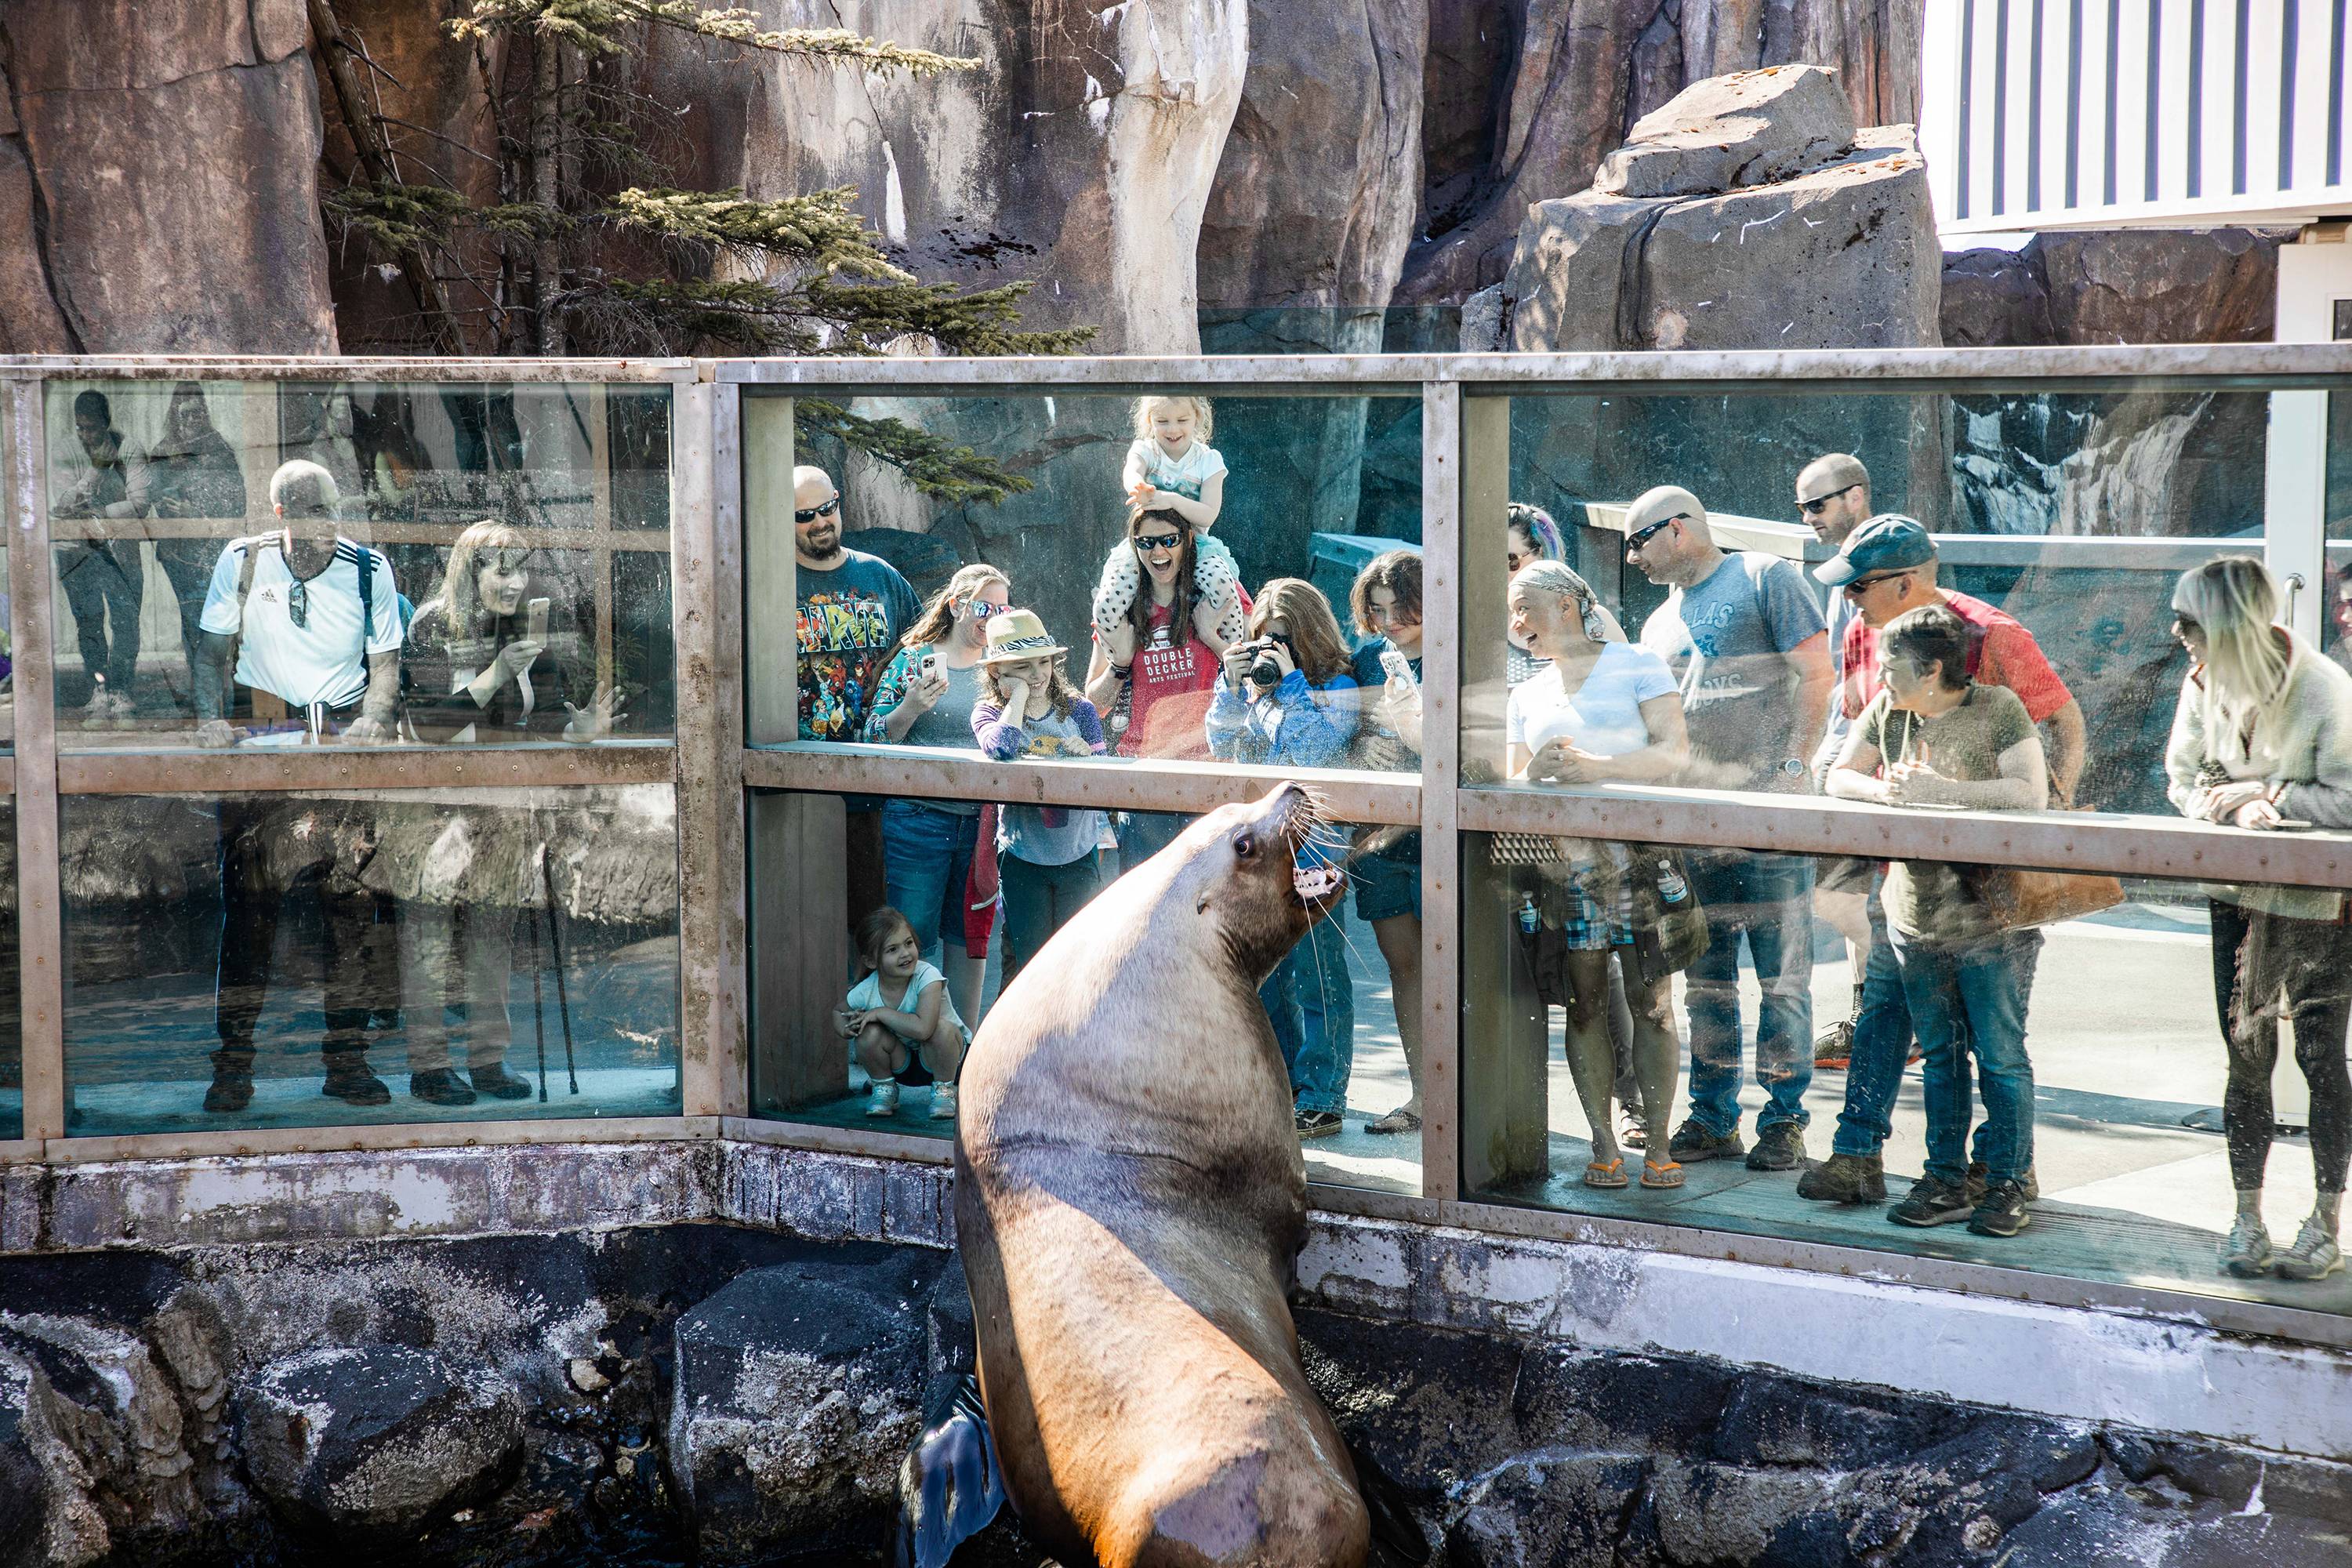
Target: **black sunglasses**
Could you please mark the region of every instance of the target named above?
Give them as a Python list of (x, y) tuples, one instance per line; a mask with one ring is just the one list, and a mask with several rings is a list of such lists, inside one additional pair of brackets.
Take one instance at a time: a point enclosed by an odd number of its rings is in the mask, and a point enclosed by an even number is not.
[(2201, 635), (2202, 631), (2201, 623), (2195, 618), (2176, 610), (2174, 614), (2174, 623), (2179, 633), (2191, 635)]
[(837, 495), (816, 507), (808, 509), (796, 509), (794, 514), (796, 524), (805, 524), (823, 517), (833, 515), (839, 508), (840, 499)]
[(1670, 524), (1678, 521), (1687, 521), (1686, 514), (1675, 514), (1627, 536), (1626, 547), (1629, 552), (1637, 552), (1645, 547), (1648, 542)]
[(1164, 534), (1135, 536), (1133, 542), (1139, 551), (1147, 552), (1158, 550), (1175, 550), (1181, 544), (1183, 534), (1177, 532)]
[(1858, 487), (1858, 482), (1827, 493), (1815, 499), (1799, 502), (1800, 510), (1806, 516), (1815, 516), (1824, 510), (1831, 500)]
[(1858, 596), (1874, 585), (1907, 575), (1907, 572), (1893, 572), (1853, 579), (1843, 585), (1843, 591), (1850, 595)]
[(290, 582), (288, 599), (289, 618), (292, 626), (299, 629), (307, 629), (307, 580), (296, 576)]

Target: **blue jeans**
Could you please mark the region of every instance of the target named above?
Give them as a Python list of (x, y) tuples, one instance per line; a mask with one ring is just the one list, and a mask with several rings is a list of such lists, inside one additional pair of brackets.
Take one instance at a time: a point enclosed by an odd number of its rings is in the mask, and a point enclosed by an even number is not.
[(1874, 886), (1866, 901), (1871, 940), (1864, 973), (1861, 1003), (1855, 1017), (1844, 1100), (1832, 1143), (1832, 1152), (1863, 1157), (1877, 1156), (1892, 1131), (1891, 1113), (1909, 1053), (1913, 1032), (1910, 1012), (1878, 889)]
[(1344, 1110), (1352, 1067), (1354, 1015), (1352, 984), (1348, 967), (1345, 940), (1335, 923), (1328, 921), (1310, 931), (1279, 964), (1259, 991), (1289, 1075), (1297, 1110), (1337, 1113)]
[(1710, 924), (1708, 948), (1685, 973), (1685, 1004), (1690, 1027), (1690, 1119), (1718, 1138), (1738, 1129), (1742, 1034), (1738, 985), (1741, 941), (1748, 944), (1763, 994), (1755, 1045), (1755, 1080), (1769, 1099), (1758, 1119), (1759, 1131), (1786, 1122), (1804, 1127), (1810, 1117), (1801, 1101), (1812, 1075), (1812, 1029), (1811, 1003), (1812, 864), (1809, 857), (1759, 855), (1690, 858), (1690, 878)]
[(1976, 1090), (1984, 1102), (1986, 1121), (1978, 1147), (1992, 1184), (2021, 1177), (2033, 1162), (2034, 1081), (2025, 1043), (2028, 1003), (2042, 937), (2030, 928), (1962, 943), (1925, 943), (1895, 931), (1892, 945), (1917, 1037), (1925, 1054), (1923, 1084), (1928, 1142), (1927, 1173), (1957, 1186), (1966, 1179), (1971, 1107), (1969, 1060), (1975, 1057)]
[(961, 816), (912, 801), (888, 800), (881, 809), (881, 829), (887, 902), (907, 917), (927, 963), (940, 966), (943, 940), (950, 938), (961, 952), (963, 948), (970, 869), (978, 847), (978, 813)]

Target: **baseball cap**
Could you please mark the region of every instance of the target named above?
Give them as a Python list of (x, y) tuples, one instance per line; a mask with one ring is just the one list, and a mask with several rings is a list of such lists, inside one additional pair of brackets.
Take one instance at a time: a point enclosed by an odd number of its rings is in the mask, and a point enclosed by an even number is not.
[(1868, 520), (1848, 537), (1836, 555), (1814, 568), (1812, 575), (1826, 585), (1838, 586), (1872, 573), (1900, 570), (1922, 565), (1937, 559), (1933, 540), (1922, 523), (1903, 514), (1884, 513)]

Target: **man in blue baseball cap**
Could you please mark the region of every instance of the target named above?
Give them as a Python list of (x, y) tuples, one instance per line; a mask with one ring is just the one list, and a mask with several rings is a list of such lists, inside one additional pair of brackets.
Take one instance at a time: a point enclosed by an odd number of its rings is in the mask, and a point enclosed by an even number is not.
[[(2021, 700), (2031, 719), (2044, 732), (2053, 798), (2068, 805), (2084, 767), (2087, 731), (2079, 705), (2023, 625), (1986, 602), (1937, 585), (1938, 559), (1933, 538), (1919, 521), (1895, 512), (1873, 517), (1848, 535), (1836, 555), (1814, 568), (1815, 578), (1837, 590), (1857, 612), (1847, 624), (1839, 666), (1843, 675), (1835, 700), (1849, 721), (1857, 718), (1882, 687), (1877, 629), (1908, 610), (1936, 604), (1958, 616), (1968, 632), (1968, 674), (1979, 683), (2007, 687)], [(1891, 1131), (1891, 1110), (1911, 1045), (1912, 1026), (1877, 890), (1867, 902), (1872, 941), (1854, 1028), (1845, 1095), (1829, 1160), (1803, 1173), (1796, 1190), (1804, 1198), (1848, 1204), (1883, 1201), (1885, 1195), (1881, 1150)], [(1970, 1166), (1970, 1189), (1982, 1186), (1979, 1166)], [(1817, 773), (1835, 762), (1829, 755), (1816, 759)], [(2029, 1170), (2029, 1199), (2039, 1194)]]

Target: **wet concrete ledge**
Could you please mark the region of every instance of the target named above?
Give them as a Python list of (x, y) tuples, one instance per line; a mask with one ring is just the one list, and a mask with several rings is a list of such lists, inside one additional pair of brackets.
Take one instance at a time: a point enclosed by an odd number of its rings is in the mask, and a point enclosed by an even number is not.
[[(1361, 1216), (1317, 1214), (1299, 1268), (1304, 1304), (1360, 1318), (1601, 1352), (1675, 1355), (2005, 1411), (2105, 1423), (2315, 1457), (2352, 1455), (2352, 1356), (2339, 1351), (2225, 1333), (2194, 1319), (2040, 1304), (1590, 1242), (1538, 1240)], [(938, 1250), (953, 1247), (948, 1169), (728, 1140), (689, 1140), (331, 1152), (0, 1168), (0, 1257), (596, 1232), (715, 1222), (824, 1242), (885, 1242)]]

